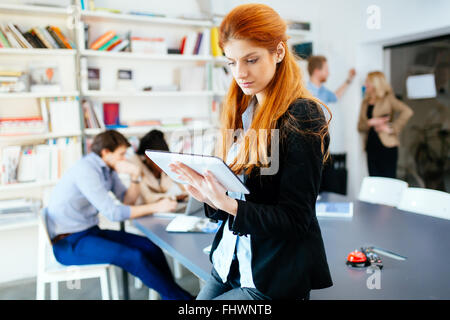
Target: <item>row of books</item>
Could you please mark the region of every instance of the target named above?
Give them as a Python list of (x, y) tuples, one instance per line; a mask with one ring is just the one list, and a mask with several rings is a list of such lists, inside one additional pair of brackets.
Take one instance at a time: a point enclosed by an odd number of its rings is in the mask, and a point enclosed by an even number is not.
[(190, 33), (182, 38), (180, 49), (180, 54), (195, 55), (209, 55), (210, 52), (209, 47), (211, 44), (210, 40), (211, 38), (211, 34), (209, 29), (206, 29), (202, 32), (194, 32)]
[(81, 141), (75, 137), (73, 138), (67, 138), (49, 139), (46, 144), (30, 146), (6, 146), (0, 149), (0, 183), (3, 185), (16, 183), (54, 181), (62, 177), (63, 173), (74, 164), (77, 160), (81, 158)]
[(94, 104), (90, 101), (85, 99), (82, 103), (83, 112), (84, 118), (84, 122), (85, 128), (99, 128), (104, 129), (105, 127), (103, 112), (100, 105), (98, 104)]
[(76, 47), (62, 32), (58, 27), (49, 25), (45, 27), (33, 27), (24, 33), (18, 25), (12, 23), (8, 23), (5, 25), (0, 25), (0, 48), (29, 48), (64, 49), (72, 49)]
[(0, 72), (0, 93), (15, 92), (21, 92), (26, 91), (27, 87), (27, 77), (26, 72), (17, 70), (5, 70)]
[(101, 51), (111, 51), (115, 52), (122, 51), (127, 51), (136, 53), (159, 54), (172, 54), (195, 55), (201, 55), (206, 56), (212, 54), (214, 56), (222, 56), (223, 53), (218, 44), (218, 31), (216, 27), (210, 30), (206, 28), (201, 32), (192, 32), (182, 37), (179, 48), (168, 48), (167, 40), (162, 37), (150, 37), (132, 36), (130, 31), (120, 37), (115, 30), (109, 30), (98, 37), (89, 44), (89, 49)]
[(89, 47), (91, 50), (119, 52), (120, 51), (129, 50), (131, 42), (130, 32), (123, 36), (118, 36), (115, 30), (110, 30), (103, 34), (97, 38), (91, 43)]
[(53, 99), (41, 98), (39, 107), (41, 112), (40, 116), (24, 117), (0, 117), (0, 136), (10, 136), (23, 135), (40, 134), (49, 132), (54, 133), (63, 133), (80, 131), (78, 100), (66, 98)]

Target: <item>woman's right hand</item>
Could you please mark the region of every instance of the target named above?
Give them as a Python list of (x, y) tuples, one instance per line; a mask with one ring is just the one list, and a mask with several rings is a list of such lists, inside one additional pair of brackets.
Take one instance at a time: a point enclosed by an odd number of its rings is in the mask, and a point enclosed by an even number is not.
[(383, 117), (378, 117), (369, 119), (368, 122), (367, 122), (370, 127), (376, 127), (382, 125), (383, 125), (389, 121), (389, 116), (385, 116)]
[(166, 198), (165, 198), (156, 202), (154, 205), (155, 212), (174, 212), (177, 206), (177, 201)]

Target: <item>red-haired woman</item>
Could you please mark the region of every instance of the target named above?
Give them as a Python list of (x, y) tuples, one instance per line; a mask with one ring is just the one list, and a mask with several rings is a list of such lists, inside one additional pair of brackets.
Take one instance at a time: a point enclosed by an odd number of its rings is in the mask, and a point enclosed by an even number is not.
[[(318, 194), (323, 163), (328, 155), (328, 126), (318, 101), (304, 87), (298, 65), (293, 55), (287, 48), (286, 24), (275, 11), (266, 5), (256, 4), (247, 4), (236, 7), (224, 19), (220, 27), (219, 43), (227, 58), (234, 78), (225, 101), (222, 117), (222, 130), (221, 149), (223, 158), (231, 168), (244, 182), (250, 193), (246, 195), (229, 192), (208, 172), (201, 175), (180, 162), (170, 166), (188, 185), (187, 190), (193, 197), (205, 203), (206, 216), (223, 222), (213, 241), (210, 257), (213, 267), (211, 276), (196, 299), (308, 299), (310, 290), (330, 287), (332, 283), (320, 229), (315, 213), (315, 205)], [(238, 139), (230, 139), (229, 130), (243, 133)]]

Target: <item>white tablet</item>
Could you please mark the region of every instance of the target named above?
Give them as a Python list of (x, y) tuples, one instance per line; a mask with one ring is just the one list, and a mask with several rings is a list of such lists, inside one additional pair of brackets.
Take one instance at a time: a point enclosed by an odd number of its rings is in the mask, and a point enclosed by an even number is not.
[(217, 157), (192, 154), (177, 153), (164, 151), (146, 150), (145, 154), (169, 176), (170, 178), (179, 183), (186, 184), (185, 182), (178, 179), (178, 175), (169, 169), (169, 164), (174, 163), (178, 161), (188, 166), (200, 174), (202, 174), (206, 171), (209, 170), (228, 191), (235, 192), (240, 192), (244, 194), (248, 194), (250, 193), (248, 189), (226, 164), (223, 160)]

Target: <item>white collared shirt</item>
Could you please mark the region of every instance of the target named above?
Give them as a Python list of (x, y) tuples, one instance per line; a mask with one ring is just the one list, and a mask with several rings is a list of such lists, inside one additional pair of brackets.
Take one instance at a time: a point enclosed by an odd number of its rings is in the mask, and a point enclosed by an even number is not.
[[(226, 283), (230, 268), (233, 258), (237, 258), (239, 262), (240, 281), (241, 287), (255, 288), (252, 275), (251, 262), (252, 257), (251, 246), (251, 235), (243, 236), (240, 237), (232, 233), (229, 229), (229, 219), (227, 219), (223, 231), (223, 236), (217, 248), (214, 252), (212, 258), (214, 267), (224, 283)], [(253, 98), (247, 108), (242, 115), (243, 130), (247, 131), (250, 127), (253, 117), (254, 110), (256, 102), (256, 98)], [(228, 165), (233, 161), (236, 156), (239, 147), (239, 143), (233, 143), (228, 153), (226, 161)], [(234, 199), (245, 200), (245, 195), (238, 192), (228, 192), (228, 195)], [(244, 174), (237, 175), (242, 182), (244, 178)], [(237, 257), (234, 255), (235, 249)]]

